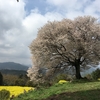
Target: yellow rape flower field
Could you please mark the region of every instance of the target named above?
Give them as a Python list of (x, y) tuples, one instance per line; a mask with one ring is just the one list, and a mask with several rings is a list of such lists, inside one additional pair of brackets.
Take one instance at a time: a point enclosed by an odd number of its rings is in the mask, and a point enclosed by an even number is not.
[(29, 91), (30, 90), (34, 90), (34, 88), (32, 87), (27, 87), (15, 86), (0, 86), (0, 92), (2, 89), (6, 89), (6, 90), (10, 91), (10, 98), (13, 94), (14, 96), (15, 97), (21, 94)]

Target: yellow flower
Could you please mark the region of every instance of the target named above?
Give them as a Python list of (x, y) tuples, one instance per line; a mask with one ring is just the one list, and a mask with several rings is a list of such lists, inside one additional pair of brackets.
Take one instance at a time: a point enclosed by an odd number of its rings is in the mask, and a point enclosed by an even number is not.
[(14, 96), (15, 97), (21, 94), (29, 91), (30, 90), (34, 90), (34, 88), (32, 87), (27, 87), (15, 86), (0, 86), (0, 90), (5, 89), (9, 91), (10, 91), (10, 98), (13, 94)]
[(61, 80), (57, 83), (64, 84), (62, 83), (67, 83), (69, 81), (63, 80)]

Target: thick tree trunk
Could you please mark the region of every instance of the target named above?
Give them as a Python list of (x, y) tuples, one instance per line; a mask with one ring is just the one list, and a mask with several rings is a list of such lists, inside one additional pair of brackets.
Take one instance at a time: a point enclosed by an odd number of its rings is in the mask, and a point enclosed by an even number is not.
[(76, 75), (76, 79), (82, 79), (80, 72), (80, 64), (77, 62), (75, 65)]
[(80, 66), (75, 67), (76, 69), (76, 79), (81, 79), (82, 78), (80, 72)]

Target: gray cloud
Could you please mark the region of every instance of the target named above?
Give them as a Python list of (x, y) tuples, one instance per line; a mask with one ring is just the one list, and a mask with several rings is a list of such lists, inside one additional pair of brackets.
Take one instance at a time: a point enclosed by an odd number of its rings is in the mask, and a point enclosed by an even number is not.
[[(80, 15), (90, 15), (98, 17), (100, 15), (99, 12), (100, 6), (99, 8), (100, 1), (98, 0), (92, 1), (91, 3), (91, 0), (81, 0), (83, 1), (77, 0), (46, 0), (49, 6), (45, 6), (45, 11), (48, 11), (44, 14), (41, 14), (42, 11), (39, 10), (38, 7), (31, 9), (30, 13), (25, 10), (27, 8), (25, 8), (27, 4), (28, 1), (26, 0), (20, 0), (19, 4), (18, 2), (17, 4), (16, 0), (0, 0), (0, 62), (12, 61), (17, 62), (28, 65), (32, 63), (31, 60), (31, 56), (30, 51), (28, 47), (32, 41), (32, 40), (36, 38), (37, 34), (39, 28), (43, 26), (47, 21), (60, 20), (63, 18), (70, 18), (72, 19)], [(53, 6), (55, 9), (50, 10)], [(42, 0), (41, 1), (42, 3)]]
[[(0, 1), (5, 2), (1, 4), (0, 2), (0, 5), (0, 37), (0, 62), (11, 61), (13, 61), (25, 64), (30, 64), (31, 62), (30, 56), (31, 57), (30, 51), (28, 47), (34, 38), (36, 38), (37, 32), (40, 27), (44, 25), (47, 21), (48, 20), (52, 20), (56, 18), (57, 17), (49, 13), (45, 14), (47, 15), (42, 15), (40, 14), (38, 9), (33, 9), (30, 14), (26, 16), (27, 12), (25, 10), (25, 5), (24, 0), (19, 3), (16, 3), (16, 1), (12, 0), (11, 1), (7, 0), (2, 0)], [(6, 5), (6, 9), (5, 7)]]

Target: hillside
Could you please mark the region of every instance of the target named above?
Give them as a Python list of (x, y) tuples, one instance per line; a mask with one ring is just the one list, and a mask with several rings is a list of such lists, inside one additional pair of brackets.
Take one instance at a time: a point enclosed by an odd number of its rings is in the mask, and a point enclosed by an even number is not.
[(18, 63), (10, 62), (2, 62), (4, 63), (0, 63), (0, 70), (4, 69), (13, 70), (22, 70), (26, 71), (28, 68), (29, 67)]
[(81, 81), (77, 82), (74, 82), (70, 83), (70, 82), (63, 84), (58, 84), (58, 83), (48, 88), (43, 87), (45, 88), (43, 88), (31, 91), (28, 93), (21, 95), (14, 99), (15, 100), (100, 100), (100, 81), (94, 82), (90, 81), (92, 82), (88, 81)]
[(0, 70), (1, 73), (7, 75), (7, 74), (12, 75), (22, 75), (20, 74), (26, 75), (28, 73), (26, 71), (22, 70), (11, 70), (7, 69), (4, 69)]

